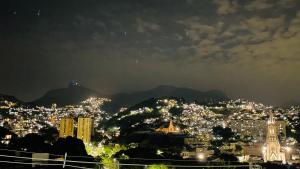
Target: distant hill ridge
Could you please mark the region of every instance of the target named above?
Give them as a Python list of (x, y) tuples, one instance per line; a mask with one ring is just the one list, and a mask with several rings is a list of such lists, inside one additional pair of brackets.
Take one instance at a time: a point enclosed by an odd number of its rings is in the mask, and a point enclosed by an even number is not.
[(10, 95), (0, 94), (0, 107), (3, 103), (1, 102), (6, 101), (7, 101), (15, 103), (18, 105), (24, 105), (25, 103), (24, 102), (19, 100), (15, 97)]
[[(140, 91), (129, 93), (119, 93), (111, 95), (107, 95), (103, 94), (91, 89), (78, 85), (69, 85), (68, 87), (59, 89), (55, 89), (51, 90), (46, 93), (41, 97), (29, 103), (31, 105), (45, 106), (48, 107), (55, 103), (59, 106), (63, 106), (67, 105), (78, 104), (82, 101), (91, 97), (106, 97), (112, 99), (112, 102), (108, 104), (104, 107), (107, 111), (116, 112), (122, 107), (130, 107), (145, 100), (152, 98), (171, 97), (181, 98), (188, 102), (209, 103), (216, 103), (220, 101), (228, 100), (228, 98), (222, 91), (216, 90), (212, 90), (204, 92), (196, 90), (190, 88), (178, 87), (164, 85), (153, 88), (148, 90)], [(2, 96), (4, 96), (17, 102), (21, 102), (12, 96), (0, 95), (0, 100)]]
[(181, 87), (177, 87), (171, 86), (163, 85), (152, 89), (143, 91), (139, 91), (128, 94), (129, 93), (124, 93), (113, 95), (110, 97), (112, 100), (111, 104), (107, 105), (107, 110), (112, 111), (117, 111), (119, 108), (124, 107), (130, 107), (140, 102), (151, 98), (170, 97), (174, 97), (181, 98), (188, 102), (210, 103), (216, 103), (220, 101), (224, 101), (229, 99), (222, 91), (216, 90), (212, 90), (204, 92), (188, 88)]
[(281, 105), (281, 107), (286, 108), (288, 108), (292, 106), (300, 106), (300, 101), (296, 101), (292, 100), (294, 101), (285, 102), (285, 103)]
[(0, 94), (0, 101), (4, 101), (7, 100), (5, 101), (18, 102), (23, 102), (19, 100), (15, 97), (10, 95)]
[(97, 92), (97, 91), (81, 86), (70, 86), (66, 88), (64, 88), (51, 90), (49, 91), (44, 95), (40, 98), (30, 103), (34, 105), (45, 106), (50, 106), (54, 103), (55, 103), (59, 106), (63, 106), (67, 105), (78, 104), (82, 101), (87, 99), (91, 97), (104, 97), (104, 95)]

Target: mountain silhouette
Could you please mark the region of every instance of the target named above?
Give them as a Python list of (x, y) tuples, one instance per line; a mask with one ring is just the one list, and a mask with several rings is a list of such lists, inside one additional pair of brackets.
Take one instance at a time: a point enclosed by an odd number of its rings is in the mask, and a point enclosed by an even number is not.
[(45, 106), (48, 107), (55, 103), (57, 106), (61, 106), (78, 104), (82, 101), (87, 99), (91, 97), (104, 97), (104, 95), (97, 92), (97, 91), (81, 86), (70, 86), (66, 88), (64, 88), (51, 90), (49, 91), (44, 95), (40, 98), (30, 103), (33, 105)]
[(280, 106), (284, 108), (289, 108), (293, 106), (300, 106), (300, 101), (297, 101), (293, 100), (291, 101), (286, 102)]
[(171, 86), (163, 85), (152, 89), (143, 91), (139, 91), (131, 93), (124, 93), (116, 94), (109, 97), (113, 101), (105, 107), (107, 111), (113, 111), (113, 112), (117, 111), (122, 107), (130, 107), (140, 102), (151, 98), (170, 97), (174, 97), (181, 98), (188, 102), (209, 103), (214, 104), (212, 103), (216, 103), (220, 101), (228, 100), (228, 98), (222, 91), (216, 90), (212, 90), (204, 92), (188, 88), (181, 87), (177, 87)]
[(5, 104), (5, 101), (16, 103), (17, 105), (21, 105), (26, 104), (24, 102), (20, 100), (15, 97), (10, 95), (0, 94), (0, 105)]
[(169, 86), (163, 85), (152, 89), (141, 91), (134, 92), (130, 93), (119, 93), (112, 95), (105, 95), (97, 92), (97, 91), (81, 86), (70, 86), (66, 88), (50, 90), (44, 95), (40, 98), (30, 103), (33, 105), (46, 106), (51, 106), (54, 102), (59, 106), (71, 105), (80, 103), (82, 101), (91, 97), (106, 97), (111, 99), (112, 101), (104, 106), (104, 109), (110, 112), (114, 112), (118, 111), (121, 107), (130, 107), (140, 102), (151, 98), (172, 97), (181, 98), (188, 102), (209, 103), (213, 104), (221, 101), (228, 100), (228, 98), (222, 91), (216, 90), (212, 90), (204, 92), (188, 88), (180, 87)]

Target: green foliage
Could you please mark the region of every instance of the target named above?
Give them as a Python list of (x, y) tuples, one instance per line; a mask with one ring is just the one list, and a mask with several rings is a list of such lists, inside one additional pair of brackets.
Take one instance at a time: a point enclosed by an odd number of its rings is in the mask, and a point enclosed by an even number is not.
[(91, 155), (93, 153), (94, 149), (94, 147), (89, 145), (85, 145), (85, 147), (87, 154)]
[(103, 145), (102, 151), (100, 155), (101, 159), (101, 163), (103, 164), (104, 168), (111, 169), (116, 169), (118, 168), (117, 161), (113, 159), (114, 154), (115, 154), (120, 151), (122, 150), (126, 150), (127, 149), (126, 146), (116, 145), (105, 145), (104, 147)]
[(108, 158), (112, 158), (113, 156), (113, 155), (122, 150), (127, 150), (127, 147), (123, 145), (115, 144), (117, 145), (107, 145), (103, 146), (103, 151), (101, 156), (108, 157)]
[(118, 169), (118, 166), (117, 161), (111, 158), (103, 158), (102, 157), (101, 162), (103, 165), (105, 169)]
[[(105, 169), (117, 169), (118, 167), (118, 162), (115, 158), (114, 160), (114, 155), (119, 152), (123, 150), (127, 150), (131, 148), (135, 148), (136, 146), (135, 144), (131, 144), (127, 146), (123, 145), (116, 144), (114, 145), (106, 145), (102, 146), (101, 151), (99, 154), (101, 159), (101, 163), (102, 163)], [(125, 156), (124, 156), (121, 158), (129, 158)]]
[(168, 169), (168, 167), (166, 165), (162, 164), (154, 164), (149, 166), (148, 165), (147, 169)]

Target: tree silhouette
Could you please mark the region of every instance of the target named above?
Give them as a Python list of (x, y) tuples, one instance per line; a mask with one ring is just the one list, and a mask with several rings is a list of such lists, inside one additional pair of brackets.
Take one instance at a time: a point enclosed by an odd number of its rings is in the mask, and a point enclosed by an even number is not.
[(17, 140), (16, 145), (15, 144), (16, 149), (23, 150), (31, 152), (49, 152), (50, 146), (50, 145), (45, 143), (45, 141), (43, 137), (39, 135), (34, 133), (29, 133), (31, 134), (27, 134), (26, 136), (21, 138)]
[(86, 151), (85, 146), (82, 140), (72, 137), (68, 136), (70, 137), (64, 138), (60, 138), (53, 144), (52, 151), (53, 154), (58, 154), (62, 155), (66, 153), (71, 156), (86, 156), (88, 155)]
[(49, 127), (45, 128), (42, 128), (39, 132), (43, 138), (44, 138), (46, 143), (48, 143), (52, 145), (57, 141), (59, 134), (58, 130), (54, 127)]
[(233, 137), (234, 135), (234, 134), (231, 129), (232, 128), (224, 128), (220, 126), (216, 126), (218, 127), (214, 127), (213, 130), (213, 134), (218, 137), (222, 137), (222, 140), (226, 142), (230, 140), (229, 139)]

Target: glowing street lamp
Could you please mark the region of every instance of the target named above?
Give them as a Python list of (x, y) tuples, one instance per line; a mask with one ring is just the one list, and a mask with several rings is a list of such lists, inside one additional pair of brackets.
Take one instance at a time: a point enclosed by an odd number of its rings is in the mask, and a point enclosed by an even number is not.
[(198, 160), (203, 161), (205, 159), (205, 155), (202, 153), (198, 153), (197, 156)]
[(163, 153), (164, 152), (158, 149), (156, 153), (157, 155), (161, 156)]

